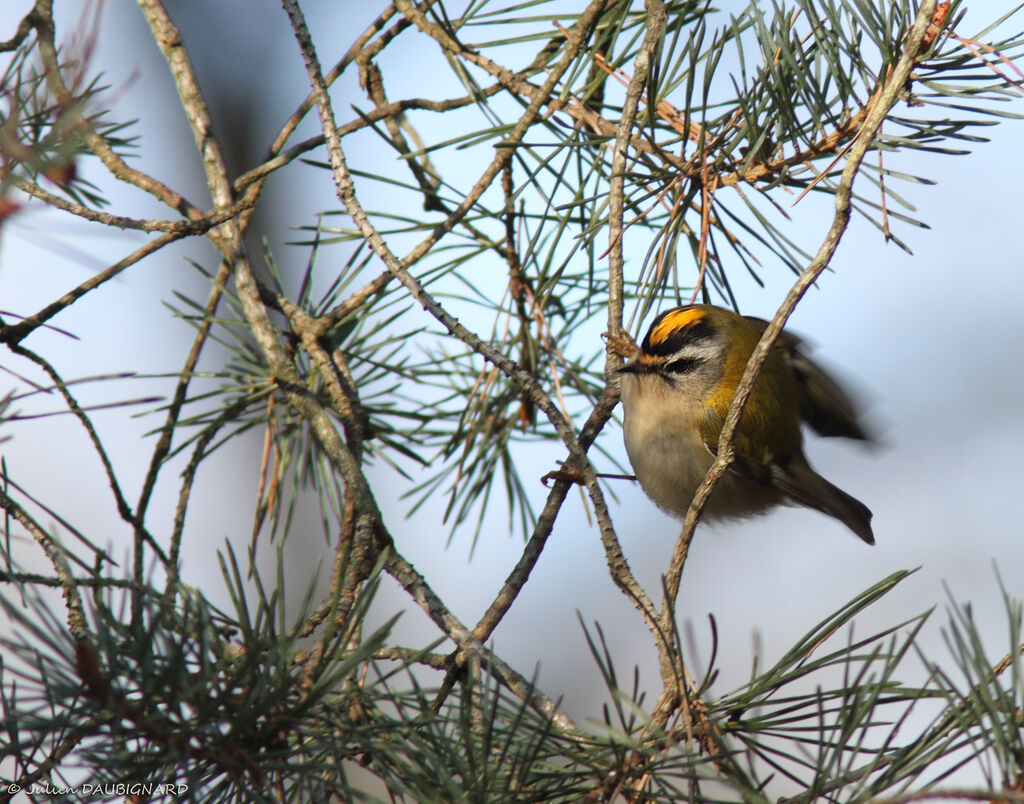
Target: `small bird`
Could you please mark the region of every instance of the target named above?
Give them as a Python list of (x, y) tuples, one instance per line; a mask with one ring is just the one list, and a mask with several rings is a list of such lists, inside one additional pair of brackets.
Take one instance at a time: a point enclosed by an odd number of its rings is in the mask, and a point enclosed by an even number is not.
[[(627, 454), (643, 490), (660, 508), (683, 518), (715, 457), (720, 433), (736, 389), (750, 356), (768, 323), (711, 305), (691, 305), (663, 311), (656, 317), (639, 348), (621, 370), (621, 397), (624, 414), (624, 437)], [(869, 508), (819, 475), (810, 466), (802, 450), (801, 421), (820, 434), (867, 440), (851, 401), (836, 382), (802, 353), (800, 339), (784, 331), (765, 361), (734, 435), (735, 459), (712, 492), (703, 514), (706, 519), (738, 518), (761, 513), (778, 504), (804, 505), (838, 519), (867, 544), (874, 544)]]

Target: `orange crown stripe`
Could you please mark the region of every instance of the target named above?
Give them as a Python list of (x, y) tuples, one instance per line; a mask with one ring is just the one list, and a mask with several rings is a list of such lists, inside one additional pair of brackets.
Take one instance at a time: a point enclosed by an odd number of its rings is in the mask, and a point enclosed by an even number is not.
[(661, 343), (677, 330), (691, 325), (705, 316), (705, 311), (698, 308), (683, 308), (667, 313), (650, 334), (650, 344), (655, 345)]

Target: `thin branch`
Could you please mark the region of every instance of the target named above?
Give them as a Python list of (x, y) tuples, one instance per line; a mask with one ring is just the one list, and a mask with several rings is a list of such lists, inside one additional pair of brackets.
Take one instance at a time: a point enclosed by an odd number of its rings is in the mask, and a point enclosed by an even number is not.
[(145, 518), (160, 471), (172, 445), (175, 427), (179, 420), (181, 410), (186, 400), (187, 392), (202, 350), (208, 339), (213, 315), (220, 302), (231, 269), (227, 262), (222, 262), (213, 283), (196, 336), (193, 341), (182, 368), (157, 442), (154, 447), (136, 508), (137, 516), (137, 539), (144, 526)]
[[(437, 302), (408, 271), (407, 267), (429, 250), (440, 236), (449, 231), (467, 212), (502, 169), (512, 152), (507, 146), (502, 148), (468, 195), (444, 222), (435, 227), (433, 233), (400, 262), (373, 226), (356, 198), (352, 178), (347, 167), (337, 127), (316, 54), (301, 12), (296, 3), (284, 0), (315, 91), (339, 197), (345, 205), (367, 242), (413, 297), (453, 335), (491, 362), (527, 390), (531, 398), (545, 413), (588, 476), (588, 487), (594, 497), (602, 498), (592, 468), (588, 464), (569, 423), (533, 376), (464, 327)], [(582, 44), (602, 5), (601, 0), (594, 0), (580, 19), (576, 33), (577, 39), (551, 73), (545, 86), (550, 93)], [(509, 145), (520, 141), (536, 117), (542, 104), (538, 98), (531, 103), (505, 141)], [(603, 497), (599, 506), (604, 507)]]
[[(52, 588), (61, 588), (66, 584), (66, 579), (28, 572), (0, 570), (0, 582), (5, 583), (25, 584), (31, 586), (42, 586)], [(131, 580), (118, 578), (94, 576), (72, 576), (73, 586), (96, 589), (117, 588), (133, 589), (139, 591), (144, 591), (145, 587)]]
[[(360, 111), (358, 118), (338, 125), (339, 135), (343, 137), (405, 112), (414, 110), (431, 111), (440, 113), (466, 107), (492, 96), (506, 88), (500, 83), (495, 83), (472, 94), (443, 100), (433, 100), (417, 98), (399, 100), (365, 111)], [(320, 134), (302, 141), (282, 152), (275, 152), (266, 156), (261, 164), (251, 169), (237, 178), (234, 185), (236, 191), (240, 191), (263, 179), (271, 173), (291, 163), (305, 154), (323, 146), (327, 140)], [(328, 87), (332, 81), (325, 78)]]
[(720, 435), (717, 456), (697, 492), (685, 518), (683, 530), (673, 552), (666, 580), (663, 615), (673, 609), (689, 547), (699, 517), (713, 489), (734, 458), (734, 438), (741, 415), (762, 366), (796, 305), (829, 264), (849, 223), (852, 187), (862, 161), (886, 117), (904, 90), (912, 69), (916, 65), (935, 5), (935, 0), (924, 0), (899, 60), (865, 108), (870, 109), (851, 148), (837, 188), (835, 201), (836, 211), (830, 228), (816, 256), (798, 278), (764, 332), (749, 360), (742, 378), (739, 383)]
[(328, 331), (330, 323), (323, 318), (315, 319), (288, 299), (279, 295), (276, 302), (288, 318), (294, 332), (299, 335), (304, 349), (316, 366), (324, 382), (334, 410), (344, 424), (348, 444), (357, 460), (361, 460), (363, 441), (372, 434), (369, 416), (359, 399), (358, 392), (349, 379), (351, 374), (339, 349), (329, 356), (318, 340)]
[[(492, 602), (473, 630), (474, 635), (481, 641), (486, 640), (501, 621), (527, 581), (553, 528), (558, 513), (573, 483), (566, 479), (556, 479), (552, 486), (544, 507), (538, 516), (534, 529), (523, 550), (522, 554)], [(618, 399), (618, 392), (608, 385), (580, 431), (579, 440), (581, 450), (588, 450), (611, 416)], [(606, 550), (606, 559), (613, 571), (621, 577), (627, 577), (630, 569), (616, 539), (610, 553)], [(649, 621), (655, 621), (656, 615), (653, 605), (637, 584), (640, 594), (631, 598)], [(618, 569), (620, 565), (626, 568), (624, 572)]]
[(48, 7), (48, 2), (45, 0), (37, 0), (35, 5), (20, 21), (13, 36), (11, 38), (0, 43), (0, 52), (9, 52), (14, 50), (21, 46), (35, 25), (36, 15), (44, 12), (40, 10)]
[(142, 219), (115, 215), (94, 210), (51, 193), (38, 185), (17, 176), (7, 177), (19, 190), (58, 209), (89, 221), (116, 228), (136, 230), (147, 232), (162, 232), (174, 234), (194, 235), (203, 234), (218, 225), (237, 216), (243, 211), (254, 206), (256, 200), (255, 196), (247, 196), (229, 208), (216, 210), (207, 214), (199, 212), (196, 217), (184, 220)]
[(198, 436), (190, 458), (181, 475), (181, 484), (174, 516), (168, 551), (163, 561), (167, 575), (164, 594), (165, 603), (169, 603), (178, 585), (180, 577), (180, 553), (186, 515), (196, 474), (201, 463), (206, 456), (206, 449), (223, 426), (234, 420), (245, 408), (250, 401), (248, 397), (243, 396), (232, 404), (226, 407)]
[(77, 587), (76, 579), (71, 572), (63, 553), (63, 549), (13, 499), (0, 486), (0, 507), (26, 529), (41, 547), (49, 560), (60, 583), (66, 605), (68, 627), (72, 636), (77, 639), (84, 637), (88, 634), (88, 626), (81, 597)]
[[(195, 142), (203, 161), (208, 187), (214, 203), (218, 208), (228, 208), (233, 202), (231, 185), (226, 167), (217, 139), (213, 134), (212, 123), (205, 100), (202, 95), (180, 31), (172, 22), (160, 0), (138, 0), (156, 42), (169, 65), (182, 106), (192, 129)], [(234, 251), (235, 242), (240, 234), (240, 228), (229, 220), (222, 227), (226, 242), (219, 237), (213, 239), (223, 255), (228, 258)]]
[[(294, 0), (282, 0), (302, 51), (317, 100), (339, 196), (367, 240), (391, 271), (415, 298), (453, 334), (526, 388), (556, 427), (574, 456), (585, 459), (574, 434), (558, 409), (531, 375), (468, 331), (439, 305), (408, 272), (390, 250), (370, 223), (356, 198), (316, 54), (300, 8)], [(446, 611), (439, 598), (428, 591), (425, 581), (410, 580), (411, 566), (400, 563), (398, 553), (392, 553), (386, 566), (424, 608), (435, 622), (464, 649), (476, 641), (471, 633)], [(593, 2), (580, 20), (575, 45), (549, 77), (549, 92), (568, 66), (573, 52), (580, 47), (601, 6), (601, 2)], [(541, 103), (535, 101), (526, 111), (508, 138), (508, 142), (519, 141), (537, 114)], [(488, 186), (512, 153), (503, 148), (476, 186)], [(468, 211), (470, 199), (468, 197), (448, 219), (452, 224)], [(596, 478), (592, 476), (595, 505), (604, 503)], [(436, 231), (448, 231), (448, 226)]]
[(61, 75), (57, 48), (54, 41), (55, 33), (52, 15), (52, 0), (38, 0), (33, 18), (37, 29), (40, 54), (45, 70), (46, 79), (59, 105), (69, 117), (73, 130), (80, 136), (87, 147), (95, 154), (114, 177), (145, 191), (189, 219), (202, 218), (202, 211), (183, 196), (147, 174), (130, 167), (97, 132), (78, 107), (77, 99), (72, 96)]
[[(396, 7), (392, 4), (382, 11), (354, 41), (344, 55), (325, 77), (325, 82), (329, 87), (343, 73), (346, 67), (362, 55), (376, 53), (393, 36), (408, 25), (407, 20), (400, 20), (387, 39), (383, 37), (377, 40), (377, 48), (366, 49), (367, 42), (382, 30), (386, 22), (394, 16)], [(267, 155), (267, 159), (279, 153), (291, 135), (308, 112), (315, 107), (315, 95), (311, 91), (304, 99), (282, 127), (269, 148)], [(240, 177), (236, 186), (241, 185), (244, 177)], [(320, 145), (324, 144), (321, 136)]]
[[(609, 184), (609, 269), (608, 332), (617, 337), (622, 330), (623, 296), (623, 222), (627, 157), (639, 104), (653, 67), (653, 58), (660, 45), (666, 22), (666, 11), (662, 0), (646, 0), (647, 21), (644, 38), (635, 61), (634, 74), (628, 86), (613, 151)], [(653, 604), (630, 570), (610, 521), (603, 521), (598, 511), (601, 536), (610, 573), (614, 581), (634, 603), (642, 614), (653, 635), (662, 660), (670, 647), (658, 627)], [(605, 376), (608, 387), (617, 394), (619, 378), (617, 374), (623, 359), (609, 348), (606, 352)]]
[[(54, 367), (42, 357), (21, 346), (13, 346), (12, 351), (40, 367), (50, 378), (54, 386), (61, 394), (69, 410), (83, 427), (101, 462), (119, 514), (126, 523), (133, 524), (135, 520), (135, 515), (123, 494), (113, 466), (98, 434), (85, 410), (80, 406), (63, 379)], [(147, 541), (156, 546), (155, 539), (146, 532)]]
[(169, 244), (186, 236), (186, 231), (161, 235), (137, 249), (126, 257), (86, 280), (56, 300), (32, 315), (25, 317), (16, 324), (0, 326), (0, 341), (13, 347), (17, 345), (36, 329), (63, 310), (69, 307), (80, 298), (111, 279), (149, 255)]
[(464, 664), (470, 654), (478, 656), (489, 665), (494, 675), (499, 678), (522, 700), (529, 702), (566, 732), (578, 733), (579, 729), (568, 716), (556, 704), (487, 648), (482, 645), (473, 635), (447, 608), (425, 580), (412, 565), (396, 552), (389, 552), (386, 561), (386, 568), (438, 627), (459, 645), (460, 652), (466, 654), (459, 663)]

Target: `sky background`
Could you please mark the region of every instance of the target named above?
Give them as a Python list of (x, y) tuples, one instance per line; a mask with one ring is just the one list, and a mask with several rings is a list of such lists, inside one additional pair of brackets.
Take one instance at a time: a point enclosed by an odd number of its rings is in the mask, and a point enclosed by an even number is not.
[[(805, 509), (787, 509), (750, 521), (698, 529), (684, 577), (678, 612), (706, 649), (709, 612), (718, 621), (720, 693), (744, 681), (756, 649), (770, 663), (816, 622), (872, 584), (900, 569), (920, 569), (857, 622), (861, 636), (939, 606), (921, 643), (935, 659), (946, 655), (941, 633), (948, 596), (970, 602), (994, 662), (1010, 648), (995, 566), (1011, 594), (1024, 595), (1021, 505), (1024, 453), (1020, 401), (1024, 396), (1024, 283), (1020, 205), (1022, 121), (1009, 120), (984, 132), (993, 140), (966, 157), (908, 154), (887, 157), (887, 166), (936, 179), (936, 186), (900, 185), (931, 230), (898, 227), (913, 256), (885, 243), (875, 227), (856, 216), (831, 267), (797, 309), (789, 326), (818, 346), (815, 355), (861, 391), (883, 442), (875, 449), (808, 438), (807, 454), (819, 472), (872, 508), (877, 546), (868, 549), (837, 522)], [(498, 652), (528, 676), (539, 663), (541, 686), (581, 719), (598, 716), (603, 693), (579, 623), (600, 623), (626, 676), (637, 663), (645, 686), (657, 690), (657, 666), (647, 630), (609, 579), (597, 532), (571, 497), (532, 578), (493, 638)], [(223, 0), (216, 3), (167, 3), (182, 30), (236, 175), (253, 164), (308, 88), (299, 54), (279, 3)], [(189, 243), (164, 250), (53, 320), (81, 340), (40, 332), (29, 343), (73, 377), (133, 370), (175, 372), (192, 340), (192, 330), (164, 307), (174, 291), (205, 299), (208, 286), (185, 261), (192, 257), (212, 271), (217, 265), (206, 243)], [(123, 0), (103, 3), (93, 67), (112, 85), (114, 118), (138, 117), (139, 168), (151, 170), (205, 208), (208, 195), (172, 83), (136, 6)], [(0, 309), (28, 314), (144, 242), (141, 234), (106, 231), (32, 205), (5, 223), (0, 238)], [(370, 471), (400, 548), (464, 622), (474, 624), (521, 553), (522, 539), (494, 519), (471, 558), (471, 534), (458, 534), (446, 548), (447, 529), (436, 524), (443, 500), (409, 520), (403, 519), (402, 485), (380, 465)], [(78, 426), (67, 416), (21, 423), (6, 430), (14, 438), (0, 446), (12, 477), (123, 558), (127, 542), (112, 513), (101, 469)], [(227, 448), (208, 462), (188, 520), (186, 577), (217, 603), (227, 604), (213, 551), (227, 539), (247, 544), (262, 445), (260, 433)], [(308, 251), (284, 245), (319, 212), (339, 207), (328, 172), (295, 165), (274, 177), (250, 230), (268, 238), (284, 271), (303, 269)], [(647, 590), (655, 590), (680, 528), (631, 484), (619, 482), (612, 514), (628, 560)], [(142, 477), (158, 417), (131, 419), (116, 410), (95, 416), (125, 477)], [(304, 3), (324, 63), (332, 63), (365, 24), (346, 3)], [(764, 289), (741, 279), (737, 291), (743, 313), (770, 318), (793, 280), (783, 268), (766, 266)], [(407, 645), (425, 645), (436, 634), (404, 594), (386, 583), (377, 607), (380, 621), (401, 610), (398, 632)], [(137, 217), (168, 214), (144, 194), (111, 184), (95, 163), (80, 168), (109, 194), (112, 211)], [(298, 595), (325, 553), (319, 530), (312, 526), (288, 547), (290, 578)], [(86, 402), (169, 392), (171, 380), (83, 385)], [(830, 221), (829, 203), (809, 204), (799, 213), (793, 236), (814, 251)], [(525, 454), (523, 476), (539, 479), (565, 452), (554, 444)], [(970, 35), (1004, 8), (1000, 3), (973, 2), (959, 32)], [(0, 38), (7, 38), (31, 2), (7, 0), (0, 11)], [(339, 116), (366, 99), (350, 81), (334, 91)], [(171, 517), (177, 481), (163, 484), (150, 520)], [(394, 158), (367, 139), (351, 146), (349, 161)], [(601, 445), (625, 460), (618, 424), (601, 434)], [(626, 237), (627, 260), (638, 267), (648, 243)], [(411, 81), (422, 76), (421, 55), (407, 50)], [(25, 545), (25, 564), (46, 569), (32, 545)], [(68, 3), (59, 3), (66, 35), (74, 18)], [(538, 508), (546, 492), (538, 481), (533, 490)], [(297, 138), (316, 133), (310, 118)], [(0, 375), (0, 394), (12, 379)]]

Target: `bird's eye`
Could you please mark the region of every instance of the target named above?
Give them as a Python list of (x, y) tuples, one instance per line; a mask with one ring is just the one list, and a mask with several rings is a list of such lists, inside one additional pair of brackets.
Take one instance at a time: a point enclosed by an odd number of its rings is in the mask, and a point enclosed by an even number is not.
[(701, 358), (687, 357), (677, 359), (669, 363), (665, 367), (665, 371), (670, 373), (679, 374), (687, 373), (694, 370), (700, 363), (704, 362)]

